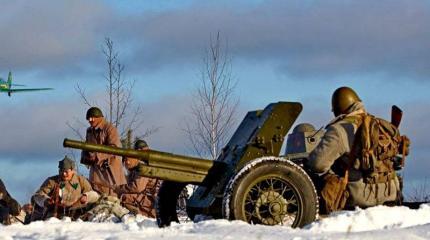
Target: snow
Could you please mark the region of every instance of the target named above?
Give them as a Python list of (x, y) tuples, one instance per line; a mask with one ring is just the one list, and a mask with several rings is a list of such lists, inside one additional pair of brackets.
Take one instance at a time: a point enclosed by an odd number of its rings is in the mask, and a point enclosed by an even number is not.
[(131, 239), (168, 239), (189, 240), (193, 239), (245, 240), (260, 239), (281, 240), (292, 239), (296, 240), (319, 239), (430, 239), (430, 204), (423, 204), (419, 209), (413, 210), (403, 207), (391, 207), (381, 206), (365, 209), (357, 209), (353, 211), (346, 211), (338, 212), (298, 230), (287, 227), (275, 226), (251, 225), (241, 221), (211, 220), (195, 223), (173, 224), (169, 227), (161, 229), (157, 227), (154, 219), (145, 218), (141, 216), (124, 218), (121, 223), (109, 222), (100, 223), (92, 222), (72, 222), (68, 218), (61, 220), (52, 218), (46, 221), (39, 221), (26, 225), (17, 224), (9, 226), (0, 226), (0, 240), (19, 239), (89, 239), (93, 240), (102, 239), (118, 240)]

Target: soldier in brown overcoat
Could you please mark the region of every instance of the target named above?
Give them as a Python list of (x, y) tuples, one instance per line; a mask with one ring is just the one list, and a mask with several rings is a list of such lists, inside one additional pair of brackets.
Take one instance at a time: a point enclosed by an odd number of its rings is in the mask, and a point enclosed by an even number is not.
[(78, 208), (90, 203), (94, 203), (99, 199), (99, 194), (93, 190), (90, 184), (86, 178), (77, 174), (75, 170), (75, 165), (73, 161), (66, 156), (63, 160), (59, 161), (59, 174), (46, 179), (38, 191), (34, 194), (32, 198), (34, 202), (42, 211), (41, 216), (37, 216), (32, 220), (45, 219), (51, 217), (57, 217), (70, 216), (72, 208)]
[[(117, 195), (114, 190), (115, 186), (126, 184), (126, 180), (124, 171), (120, 157), (114, 155), (102, 153), (82, 151), (81, 159), (81, 163), (90, 167), (89, 179), (92, 186), (98, 192), (117, 197)], [(110, 146), (121, 147), (120, 137), (116, 128), (104, 119), (102, 112), (98, 107), (92, 107), (87, 111), (86, 118), (90, 125), (86, 132), (86, 143), (100, 144)]]
[[(159, 186), (161, 184), (161, 180), (150, 178), (140, 176), (138, 172), (138, 167), (140, 163), (138, 159), (132, 158), (124, 158), (124, 164), (129, 172), (127, 180), (127, 184), (121, 185), (116, 188), (116, 192), (120, 195), (121, 204), (135, 214), (140, 214), (147, 217), (154, 218), (156, 217), (155, 206), (155, 201)], [(135, 142), (134, 149), (137, 150), (144, 151), (149, 149), (147, 143), (143, 140), (138, 140)]]

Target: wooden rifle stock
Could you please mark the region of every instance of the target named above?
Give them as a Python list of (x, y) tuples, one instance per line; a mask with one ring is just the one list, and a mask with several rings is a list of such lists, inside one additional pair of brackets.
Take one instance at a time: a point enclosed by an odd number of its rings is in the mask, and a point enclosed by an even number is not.
[(59, 197), (60, 186), (59, 182), (57, 182), (54, 189), (54, 199), (53, 197), (54, 203), (54, 211), (53, 216), (57, 218), (58, 218), (58, 210), (60, 202), (60, 195)]
[(402, 117), (403, 113), (401, 109), (395, 105), (392, 106), (391, 117), (391, 123), (398, 128), (400, 124)]

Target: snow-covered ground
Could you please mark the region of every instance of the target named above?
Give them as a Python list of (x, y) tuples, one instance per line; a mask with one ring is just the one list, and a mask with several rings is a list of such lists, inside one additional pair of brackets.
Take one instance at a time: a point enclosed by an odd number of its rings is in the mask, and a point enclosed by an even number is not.
[(297, 240), (312, 239), (396, 239), (430, 239), (430, 204), (424, 204), (417, 210), (412, 210), (405, 207), (387, 207), (383, 206), (375, 207), (364, 210), (359, 209), (347, 212), (339, 212), (309, 225), (302, 229), (293, 229), (288, 227), (274, 226), (250, 225), (240, 221), (212, 220), (196, 223), (174, 224), (169, 228), (159, 229), (156, 225), (155, 220), (140, 217), (125, 219), (120, 223), (107, 222), (103, 223), (87, 222), (72, 222), (68, 219), (59, 220), (53, 219), (44, 222), (40, 221), (25, 225), (0, 226), (0, 239), (89, 239), (93, 240), (102, 239), (116, 239), (120, 240), (131, 239), (182, 239), (186, 240), (205, 239), (218, 239), (222, 240), (235, 239), (252, 240), (250, 239), (280, 240), (293, 239)]

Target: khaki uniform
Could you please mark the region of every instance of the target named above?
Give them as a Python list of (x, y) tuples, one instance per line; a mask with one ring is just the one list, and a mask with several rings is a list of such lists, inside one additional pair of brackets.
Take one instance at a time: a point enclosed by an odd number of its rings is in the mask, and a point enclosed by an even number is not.
[(120, 185), (117, 189), (117, 191), (120, 196), (121, 201), (122, 205), (128, 209), (135, 214), (140, 214), (147, 217), (154, 218), (156, 217), (155, 206), (155, 201), (158, 190), (161, 180), (154, 179), (145, 177), (139, 176), (138, 171), (138, 167), (130, 170), (127, 181), (128, 183), (124, 185)]
[[(38, 191), (34, 194), (32, 198), (37, 205), (44, 210), (43, 219), (55, 216), (55, 215), (60, 216), (68, 215), (68, 211), (72, 208), (79, 206), (80, 202), (80, 198), (84, 195), (88, 196), (87, 197), (87, 204), (94, 203), (99, 199), (99, 195), (97, 192), (93, 191), (91, 185), (85, 177), (76, 174), (75, 173), (70, 181), (62, 181), (59, 175), (54, 176), (47, 178)], [(53, 207), (45, 208), (45, 201), (48, 199), (56, 200), (54, 199), (58, 197), (57, 210)]]
[(362, 102), (358, 102), (353, 105), (351, 112), (345, 115), (341, 115), (336, 118), (327, 126), (325, 134), (316, 148), (310, 154), (307, 164), (311, 171), (318, 174), (333, 173), (337, 174), (343, 177), (342, 173), (338, 170), (345, 166), (350, 165), (347, 189), (350, 195), (346, 203), (346, 207), (351, 208), (356, 206), (363, 207), (368, 207), (377, 205), (396, 200), (399, 192), (399, 182), (396, 175), (393, 179), (386, 183), (367, 183), (363, 181), (363, 174), (360, 168), (360, 160), (356, 159), (353, 163), (349, 164), (350, 160), (348, 155), (352, 148), (356, 132), (358, 128), (357, 123), (351, 120), (359, 114), (366, 113)]
[(11, 215), (15, 216), (19, 215), (20, 211), (20, 206), (18, 202), (14, 199), (11, 197), (1, 179), (0, 180), (0, 223), (8, 225), (11, 223), (10, 216)]
[[(94, 189), (100, 193), (104, 193), (111, 196), (117, 196), (113, 187), (119, 185), (126, 184), (126, 180), (122, 163), (120, 157), (108, 154), (102, 153), (82, 151), (81, 162), (90, 166), (89, 180)], [(121, 147), (120, 137), (117, 130), (114, 126), (104, 120), (97, 126), (95, 128), (89, 127), (86, 132), (86, 142), (88, 143), (101, 144), (111, 146)], [(89, 160), (91, 159), (96, 159), (93, 161)], [(104, 165), (106, 161), (108, 164)]]

